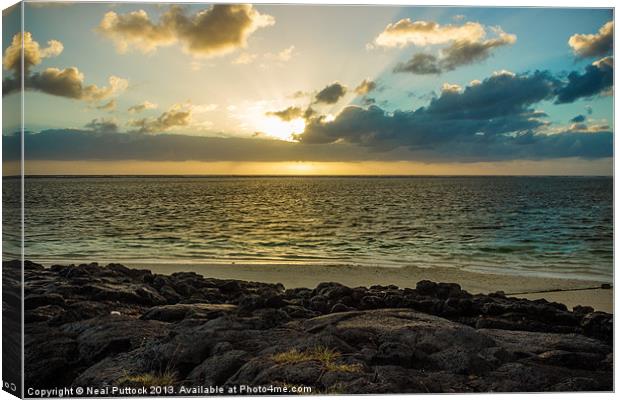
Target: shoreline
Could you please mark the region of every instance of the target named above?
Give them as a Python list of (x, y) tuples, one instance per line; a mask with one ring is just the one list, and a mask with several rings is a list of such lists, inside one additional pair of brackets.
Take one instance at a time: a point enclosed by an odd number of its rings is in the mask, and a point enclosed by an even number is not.
[[(143, 263), (124, 262), (128, 267), (138, 269), (148, 269), (157, 274), (168, 275), (177, 272), (193, 272), (211, 278), (271, 283), (280, 283), (287, 288), (313, 288), (322, 282), (336, 282), (351, 287), (379, 285), (395, 285), (401, 288), (414, 288), (419, 281), (426, 280), (437, 282), (456, 282), (467, 292), (486, 294), (500, 291), (511, 297), (523, 298), (531, 300), (543, 299), (564, 304), (570, 309), (577, 305), (590, 306), (599, 311), (613, 313), (613, 289), (600, 289), (604, 281), (595, 281), (497, 274), (473, 272), (451, 267), (422, 268), (413, 266), (397, 267), (383, 267), (363, 265), (293, 264), (195, 263)], [(55, 263), (41, 262), (48, 267)]]

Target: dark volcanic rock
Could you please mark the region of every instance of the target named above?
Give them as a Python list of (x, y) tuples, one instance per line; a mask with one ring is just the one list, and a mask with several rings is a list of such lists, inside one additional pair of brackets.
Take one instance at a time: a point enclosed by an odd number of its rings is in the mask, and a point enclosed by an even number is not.
[[(418, 282), (415, 289), (381, 286), (350, 288), (334, 282), (321, 283), (314, 289), (284, 289), (282, 285), (207, 278), (195, 273), (180, 272), (167, 276), (129, 268), (119, 264), (44, 267), (26, 261), (25, 276), (26, 386), (40, 388), (117, 385), (135, 376), (184, 386), (279, 385), (308, 385), (317, 393), (407, 393), (613, 390), (613, 315), (579, 306), (570, 311), (562, 304), (505, 297), (502, 293), (470, 295), (455, 283)], [(2, 307), (6, 315), (19, 315), (19, 296), (5, 293)], [(4, 264), (22, 268), (14, 261)]]
[(180, 304), (157, 306), (149, 309), (142, 315), (141, 319), (146, 320), (155, 320), (167, 322), (173, 322), (182, 320), (187, 318), (202, 319), (213, 319), (235, 310), (238, 306), (227, 304), (203, 304), (196, 303), (192, 304)]

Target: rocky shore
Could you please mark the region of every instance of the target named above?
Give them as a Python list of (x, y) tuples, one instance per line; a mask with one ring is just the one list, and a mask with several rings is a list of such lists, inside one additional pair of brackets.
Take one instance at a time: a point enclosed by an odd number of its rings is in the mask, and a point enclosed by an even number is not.
[[(551, 391), (609, 391), (613, 389), (613, 315), (578, 306), (569, 311), (563, 304), (509, 298), (500, 293), (486, 295), (466, 293), (458, 284), (420, 281), (415, 288), (403, 289), (394, 286), (348, 287), (335, 283), (322, 283), (315, 288), (286, 288), (281, 285), (207, 278), (191, 272), (160, 275), (115, 264), (100, 266), (96, 264), (45, 267), (26, 261), (25, 272), (25, 388), (130, 386), (217, 387), (227, 388), (241, 385), (293, 387), (301, 385), (311, 387), (314, 394)], [(19, 280), (6, 271), (17, 270), (18, 262), (5, 262), (4, 279)], [(9, 295), (2, 297), (5, 313), (20, 303)]]

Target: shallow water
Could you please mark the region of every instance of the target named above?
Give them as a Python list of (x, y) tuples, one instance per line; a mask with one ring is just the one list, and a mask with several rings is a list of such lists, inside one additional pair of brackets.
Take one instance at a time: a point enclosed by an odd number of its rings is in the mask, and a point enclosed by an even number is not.
[[(28, 259), (42, 260), (164, 262), (304, 262), (431, 266), (446, 265), (479, 271), (599, 280), (611, 280), (613, 269), (613, 178), (527, 177), (107, 177), (57, 178), (27, 178), (26, 183), (26, 209), (25, 254)], [(3, 197), (9, 201), (18, 199), (18, 180), (4, 179)], [(15, 222), (5, 217), (4, 226), (15, 228)], [(5, 252), (19, 252), (18, 247), (5, 245)]]

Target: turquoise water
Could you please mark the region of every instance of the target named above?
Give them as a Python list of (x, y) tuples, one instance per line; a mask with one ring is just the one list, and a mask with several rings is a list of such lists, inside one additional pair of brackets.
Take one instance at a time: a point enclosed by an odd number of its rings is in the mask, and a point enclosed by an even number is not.
[[(519, 177), (109, 177), (57, 178), (27, 178), (26, 183), (26, 257), (34, 260), (156, 262), (220, 262), (285, 263), (310, 262), (326, 264), (353, 263), (393, 266), (414, 265), (424, 267), (440, 265), (479, 271), (611, 281), (613, 269), (613, 178)], [(15, 199), (18, 181), (4, 180), (4, 199)], [(5, 230), (16, 223), (5, 218)], [(4, 252), (19, 250), (9, 246)]]

